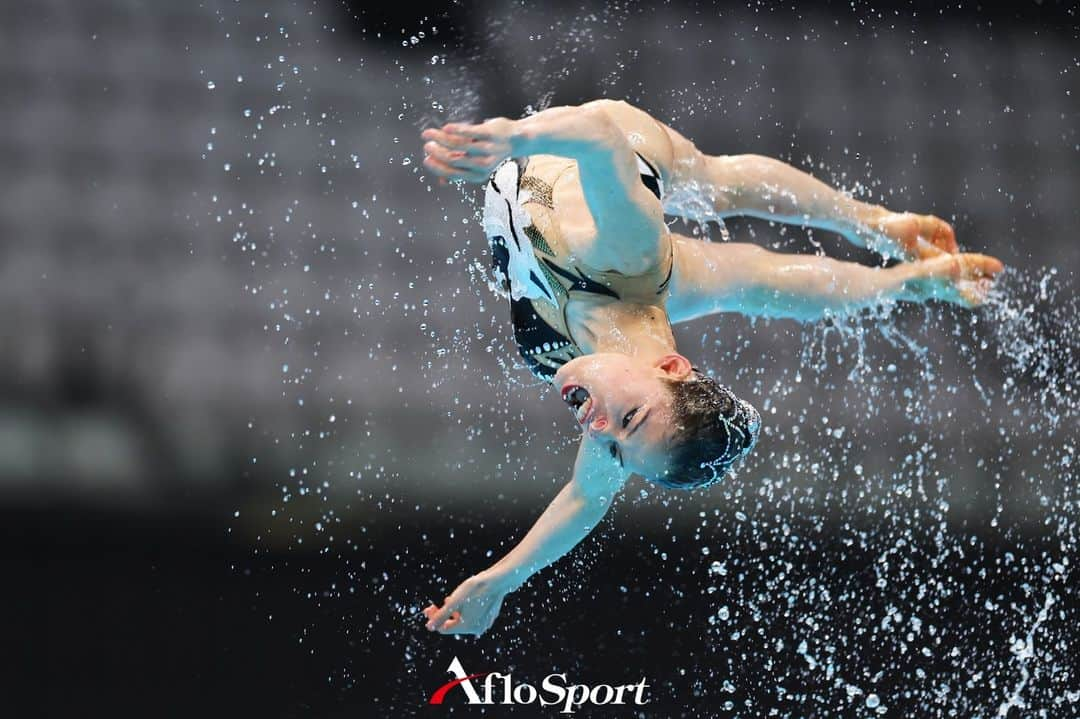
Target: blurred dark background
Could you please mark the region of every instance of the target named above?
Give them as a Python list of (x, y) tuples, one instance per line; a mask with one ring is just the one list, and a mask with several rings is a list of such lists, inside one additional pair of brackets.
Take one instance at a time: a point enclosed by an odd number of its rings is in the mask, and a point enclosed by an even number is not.
[[(655, 680), (659, 697), (647, 716), (871, 715), (863, 696), (875, 685), (891, 713), (906, 705), (994, 713), (1019, 676), (1011, 640), (1024, 635), (1045, 598), (1034, 579), (1063, 582), (1054, 560), (1075, 547), (1074, 390), (1059, 383), (1075, 366), (1070, 343), (1031, 347), (1066, 333), (1078, 259), (1080, 41), (1075, 4), (798, 3), (414, 3), (378, 8), (369, 3), (297, 1), (183, 3), (87, 0), (0, 3), (0, 528), (16, 670), (6, 676), (28, 716), (257, 713), (269, 716), (390, 716), (419, 714), (455, 652), (471, 671), (570, 672), (585, 682)], [(557, 572), (539, 576), (505, 612), (506, 626), (482, 640), (437, 639), (417, 632), (413, 612), (507, 549), (568, 476), (573, 436), (560, 404), (517, 364), (503, 300), (489, 292), (476, 188), (439, 187), (422, 175), (418, 130), (446, 120), (509, 115), (603, 96), (628, 99), (683, 132), (707, 152), (771, 154), (893, 208), (936, 213), (954, 222), (962, 244), (1009, 264), (1012, 297), (979, 314), (902, 312), (895, 337), (724, 316), (679, 329), (679, 345), (766, 408), (768, 442), (734, 483), (686, 499), (632, 486), (600, 533)], [(900, 584), (924, 580), (939, 601), (910, 600), (963, 652), (863, 651), (882, 640), (852, 627), (903, 605), (868, 567), (899, 545)], [(735, 238), (874, 261), (833, 238), (756, 222), (732, 222)], [(791, 595), (826, 612), (837, 674), (795, 649), (802, 629)], [(1078, 679), (1048, 669), (1028, 684), (1055, 716), (1074, 716)], [(756, 639), (705, 629), (705, 618), (727, 603)], [(742, 569), (712, 596), (709, 565), (717, 556)], [(1025, 307), (1048, 313), (1004, 333), (994, 327)], [(982, 606), (1027, 607), (988, 624)], [(1076, 633), (1059, 631), (1059, 649), (1076, 648)], [(1050, 615), (1046, 626), (1068, 627), (1073, 615)], [(832, 588), (824, 610), (810, 589)]]

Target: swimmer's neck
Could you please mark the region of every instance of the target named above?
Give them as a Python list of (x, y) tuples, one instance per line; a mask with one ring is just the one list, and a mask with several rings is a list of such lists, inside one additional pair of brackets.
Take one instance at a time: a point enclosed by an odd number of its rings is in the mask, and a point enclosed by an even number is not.
[(577, 303), (567, 309), (567, 318), (572, 325), (571, 330), (575, 341), (585, 354), (604, 352), (620, 353), (640, 358), (650, 362), (678, 351), (666, 312), (661, 307), (623, 302), (602, 303)]

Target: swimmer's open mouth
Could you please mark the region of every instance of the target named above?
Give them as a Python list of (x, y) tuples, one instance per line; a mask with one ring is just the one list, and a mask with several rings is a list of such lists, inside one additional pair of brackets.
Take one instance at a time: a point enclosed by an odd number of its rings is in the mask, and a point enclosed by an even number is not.
[(583, 386), (568, 384), (563, 388), (562, 393), (563, 401), (569, 405), (579, 424), (584, 424), (591, 414), (593, 402), (588, 391)]

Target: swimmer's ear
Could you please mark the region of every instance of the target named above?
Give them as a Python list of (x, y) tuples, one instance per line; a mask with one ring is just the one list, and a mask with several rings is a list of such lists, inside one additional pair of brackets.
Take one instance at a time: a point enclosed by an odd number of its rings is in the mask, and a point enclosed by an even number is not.
[(692, 366), (689, 360), (685, 357), (676, 353), (672, 353), (659, 358), (653, 366), (662, 371), (669, 379), (683, 380), (690, 376), (692, 370)]

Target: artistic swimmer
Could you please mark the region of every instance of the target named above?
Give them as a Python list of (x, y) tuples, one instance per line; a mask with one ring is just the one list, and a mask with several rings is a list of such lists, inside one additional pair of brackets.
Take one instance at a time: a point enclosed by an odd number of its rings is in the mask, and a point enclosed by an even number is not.
[[(990, 256), (959, 253), (952, 227), (937, 217), (890, 210), (857, 200), (780, 161), (759, 155), (709, 156), (672, 128), (623, 101), (597, 100), (577, 106), (554, 107), (517, 121), (499, 117), (477, 124), (452, 123), (423, 131), (425, 167), (440, 178), (485, 184), (484, 223), (496, 275), (509, 296), (515, 339), (527, 368), (557, 389), (583, 430), (570, 479), (518, 544), (492, 565), (461, 583), (441, 604), (424, 608), (427, 629), (447, 634), (481, 634), (493, 625), (505, 596), (572, 549), (599, 523), (626, 480), (633, 475), (669, 488), (695, 489), (720, 481), (756, 444), (761, 420), (756, 410), (677, 351), (670, 324), (724, 312), (812, 321), (895, 300), (919, 302), (937, 299), (970, 307), (981, 304), (1003, 264)], [(775, 253), (751, 244), (699, 240), (670, 232), (664, 214), (700, 219), (703, 203), (710, 221), (741, 214), (834, 231), (853, 243), (904, 262), (877, 268), (816, 255)]]

